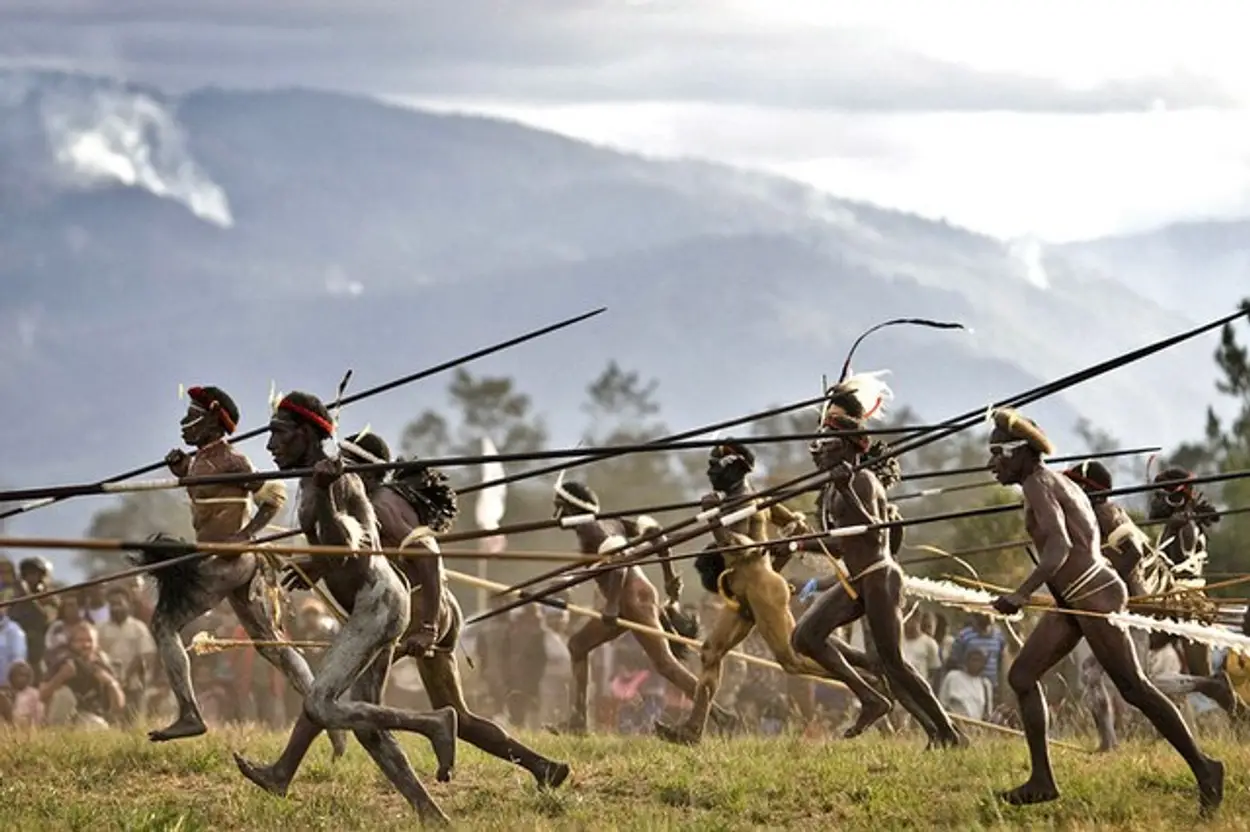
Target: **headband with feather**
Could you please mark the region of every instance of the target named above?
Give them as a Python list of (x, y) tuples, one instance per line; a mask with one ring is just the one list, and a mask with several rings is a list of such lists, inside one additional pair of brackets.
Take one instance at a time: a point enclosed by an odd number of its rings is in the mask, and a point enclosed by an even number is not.
[(956, 329), (971, 331), (961, 323), (938, 321), (922, 318), (897, 318), (878, 323), (863, 332), (855, 339), (842, 365), (837, 385), (825, 389), (826, 401), (822, 410), (820, 424), (824, 427), (831, 407), (839, 407), (845, 416), (864, 421), (883, 415), (881, 406), (893, 397), (892, 391), (879, 379), (889, 371), (883, 371), (853, 375), (851, 369), (853, 358), (858, 347), (869, 335), (883, 328), (899, 325), (910, 325), (938, 329)]

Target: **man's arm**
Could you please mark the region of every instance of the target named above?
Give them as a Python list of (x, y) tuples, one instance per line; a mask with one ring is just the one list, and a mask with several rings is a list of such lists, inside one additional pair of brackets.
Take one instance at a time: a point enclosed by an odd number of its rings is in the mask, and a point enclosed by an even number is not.
[(316, 466), (313, 480), (315, 488), (316, 534), (323, 545), (359, 548), (364, 537), (376, 538), (376, 515), (359, 478), (354, 475), (343, 475), (344, 461), (340, 458), (321, 460)]
[(73, 677), (75, 670), (73, 661), (63, 661), (54, 674), (40, 685), (39, 690), (41, 700), (46, 704), (51, 700), (55, 693)]
[[(656, 547), (655, 554), (661, 559), (660, 563), (665, 586), (665, 592), (670, 602), (675, 603), (679, 601), (683, 586), (682, 578), (677, 575), (671, 560), (671, 552), (667, 536), (662, 533), (651, 538), (649, 543)], [(650, 516), (642, 515), (634, 519), (630, 525), (631, 537), (638, 537), (652, 533), (661, 528), (660, 524)]]
[[(287, 489), (285, 483), (280, 480), (247, 482), (244, 487), (250, 492), (257, 507), (256, 512), (238, 535), (245, 539), (253, 539), (269, 525), (285, 505), (287, 500)], [(255, 471), (250, 459), (245, 454), (237, 453), (233, 455), (235, 460), (234, 470), (250, 473)]]
[(1045, 542), (1038, 553), (1038, 564), (1014, 594), (1025, 602), (1036, 590), (1053, 577), (1066, 560), (1072, 548), (1072, 542), (1067, 529), (1066, 519), (1058, 497), (1040, 481), (1032, 479), (1025, 483), (1023, 488), (1027, 510), (1032, 512), (1035, 522), (1035, 536), (1043, 535)]

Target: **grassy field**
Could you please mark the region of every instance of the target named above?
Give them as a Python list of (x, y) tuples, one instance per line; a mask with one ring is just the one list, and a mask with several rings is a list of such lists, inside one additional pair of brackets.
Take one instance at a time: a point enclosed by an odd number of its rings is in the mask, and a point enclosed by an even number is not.
[[(1076, 830), (1250, 829), (1250, 803), (1245, 774), (1250, 752), (1232, 740), (1208, 743), (1211, 752), (1225, 761), (1229, 775), (1223, 809), (1212, 822), (1199, 822), (1195, 787), (1182, 761), (1163, 743), (1128, 744), (1110, 756), (1055, 750), (1055, 761), (1063, 795), (1059, 802), (1027, 808), (1004, 807), (993, 792), (1018, 784), (1026, 770), (1023, 740), (978, 736), (972, 749), (924, 753), (922, 740), (875, 737), (825, 742), (799, 738), (710, 740), (698, 749), (674, 748), (653, 739), (601, 736), (581, 740), (543, 735), (530, 738), (541, 751), (572, 762), (574, 773), (558, 792), (541, 794), (526, 773), (463, 745), (452, 783), (433, 783), (433, 758), (422, 740), (403, 738), (415, 767), (458, 829), (706, 829), (799, 828), (833, 830), (1050, 828)], [(286, 737), (258, 731), (221, 729), (197, 739), (162, 745), (151, 745), (141, 732), (0, 732), (0, 830), (222, 830), (407, 829), (416, 826), (416, 815), (392, 792), (360, 747), (353, 744), (344, 760), (331, 764), (326, 741), (320, 740), (286, 799), (269, 796), (241, 778), (229, 756), (232, 749), (266, 762), (276, 756)]]

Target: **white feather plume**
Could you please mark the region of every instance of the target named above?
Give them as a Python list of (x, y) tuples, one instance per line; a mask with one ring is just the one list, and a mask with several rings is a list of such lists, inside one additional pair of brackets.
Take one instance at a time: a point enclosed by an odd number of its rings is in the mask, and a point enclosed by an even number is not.
[(1242, 655), (1250, 655), (1250, 637), (1221, 627), (1207, 625), (1193, 621), (1182, 621), (1174, 619), (1161, 619), (1128, 612), (1117, 612), (1109, 616), (1110, 621), (1123, 629), (1134, 628), (1163, 633), (1176, 636), (1220, 648), (1224, 648)]
[(904, 577), (903, 591), (907, 595), (973, 613), (981, 613), (997, 618), (1013, 621), (1019, 620), (1023, 615), (1019, 612), (1006, 617), (991, 607), (995, 596), (985, 591), (963, 587), (948, 581), (935, 580), (908, 575)]
[[(1126, 630), (1132, 628), (1168, 634), (1219, 648), (1224, 648), (1240, 654), (1250, 656), (1250, 637), (1222, 627), (1207, 625), (1198, 622), (1156, 618), (1128, 612), (1116, 612), (1107, 616), (1110, 622)], [(967, 588), (952, 583), (905, 575), (903, 588), (905, 595), (975, 613), (982, 613), (999, 619), (1018, 620), (1022, 615), (1004, 616), (991, 606), (995, 596), (985, 591)]]
[(884, 404), (894, 399), (893, 391), (881, 378), (889, 374), (889, 370), (853, 374), (829, 390), (829, 395), (844, 395), (848, 393), (856, 399), (862, 409), (866, 420), (884, 418)]

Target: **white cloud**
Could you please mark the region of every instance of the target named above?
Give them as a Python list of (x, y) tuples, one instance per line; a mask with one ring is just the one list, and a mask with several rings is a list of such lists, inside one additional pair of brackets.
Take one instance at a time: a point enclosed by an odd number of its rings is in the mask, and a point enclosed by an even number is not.
[(772, 170), (839, 195), (939, 218), (1002, 238), (1029, 236), (1057, 242), (1149, 227), (1184, 217), (1243, 215), (1250, 211), (1250, 110), (1218, 109), (1091, 114), (941, 113), (858, 114), (683, 103), (649, 103), (546, 106), (487, 101), (424, 101), (414, 102), (435, 109), (487, 112), (602, 144), (660, 156), (696, 156)]

